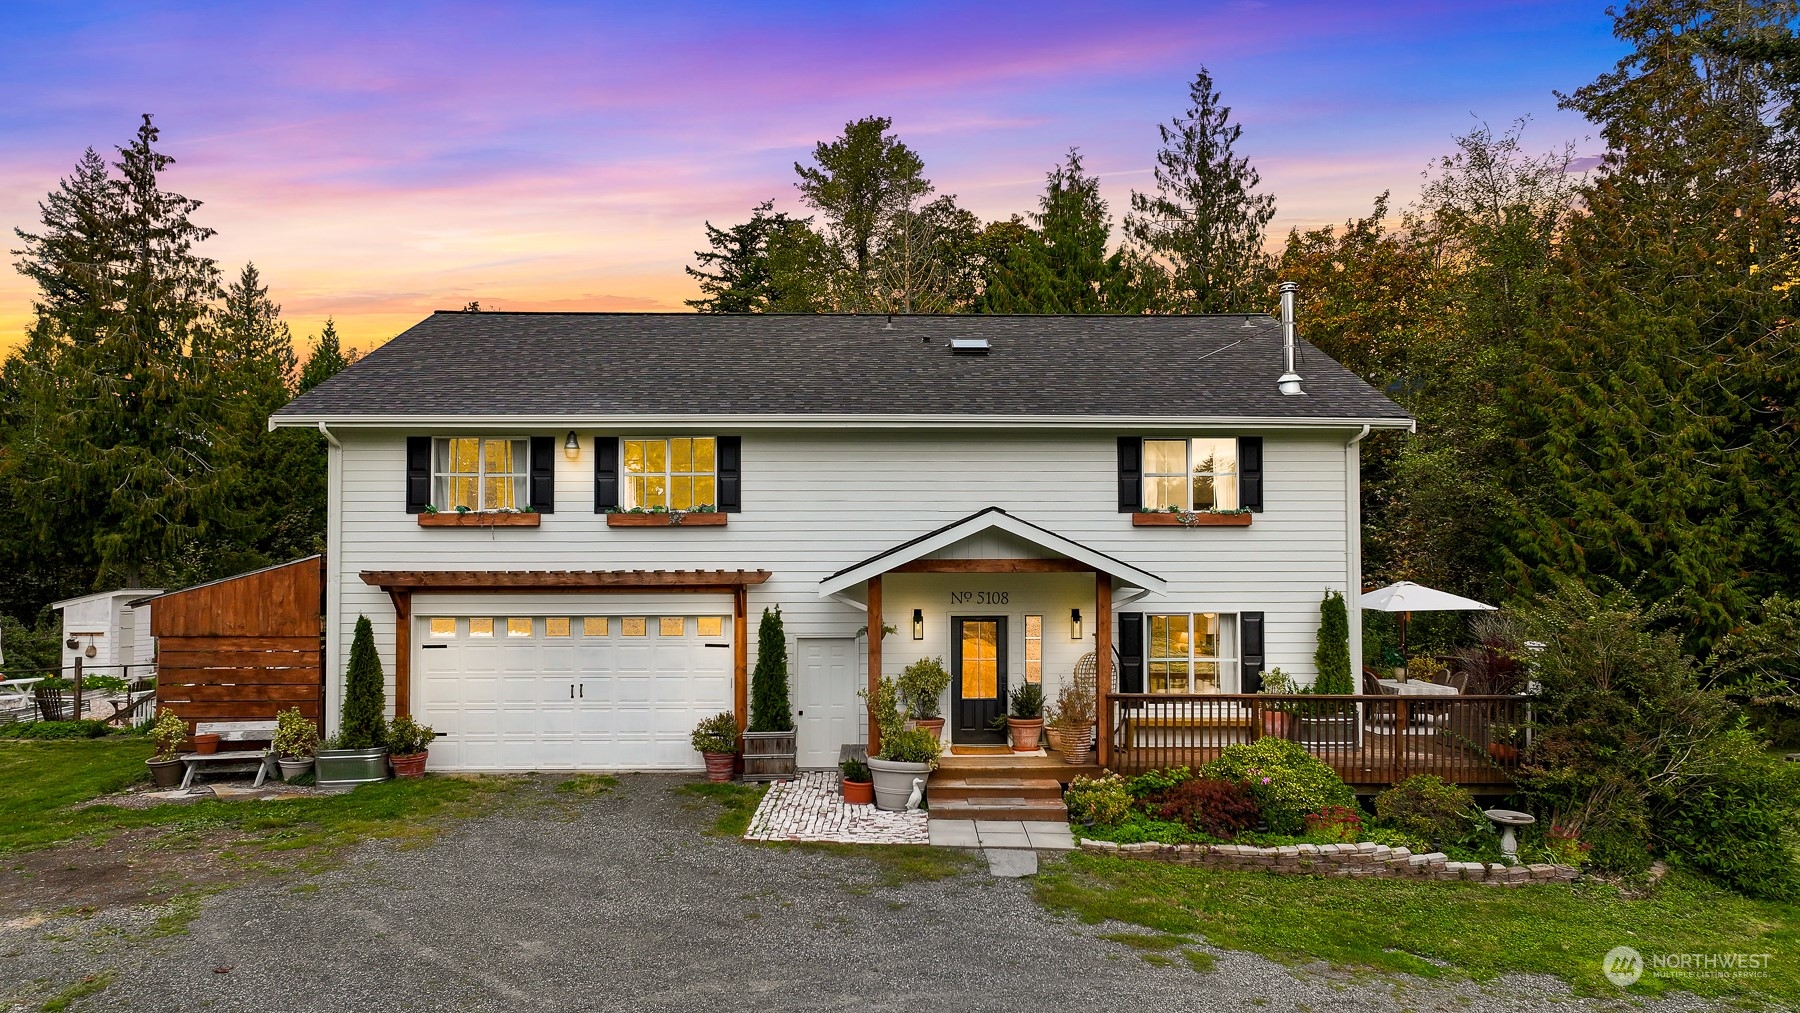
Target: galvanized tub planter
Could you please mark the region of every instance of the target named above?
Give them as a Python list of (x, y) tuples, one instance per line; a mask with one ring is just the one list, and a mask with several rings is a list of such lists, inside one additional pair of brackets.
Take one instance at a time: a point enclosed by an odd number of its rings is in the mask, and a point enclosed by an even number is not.
[(742, 733), (743, 779), (748, 782), (794, 779), (797, 772), (797, 730), (771, 732), (756, 732), (746, 731)]
[(907, 807), (907, 802), (914, 788), (915, 779), (928, 780), (932, 771), (932, 764), (894, 761), (870, 757), (867, 761), (874, 787), (875, 803), (878, 809), (889, 811), (904, 811)]
[(389, 776), (387, 752), (385, 748), (367, 749), (319, 749), (316, 754), (316, 785), (323, 788), (348, 787), (387, 780)]

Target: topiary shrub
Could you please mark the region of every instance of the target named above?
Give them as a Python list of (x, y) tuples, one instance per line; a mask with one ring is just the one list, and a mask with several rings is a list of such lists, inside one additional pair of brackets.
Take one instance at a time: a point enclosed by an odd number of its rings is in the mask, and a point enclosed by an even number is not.
[(1485, 824), (1485, 819), (1477, 808), (1470, 792), (1432, 775), (1416, 775), (1377, 795), (1373, 801), (1379, 825), (1432, 842), (1449, 843), (1460, 841)]
[(1294, 742), (1266, 736), (1258, 741), (1227, 746), (1217, 758), (1200, 768), (1203, 777), (1243, 782), (1259, 806), (1263, 818), (1273, 833), (1296, 834), (1303, 832), (1305, 816), (1332, 805), (1355, 806), (1355, 794), (1334, 771)]
[(1781, 761), (1763, 752), (1754, 735), (1739, 727), (1711, 743), (1697, 763), (1697, 772), (1659, 794), (1653, 832), (1663, 851), (1675, 860), (1703, 871), (1750, 896), (1774, 899), (1800, 898), (1800, 764)]
[(1322, 600), (1315, 658), (1317, 676), (1311, 691), (1320, 694), (1352, 694), (1356, 692), (1356, 684), (1352, 674), (1349, 650), (1349, 626), (1347, 606), (1343, 594), (1329, 589)]
[(1194, 778), (1183, 781), (1164, 792), (1152, 802), (1151, 811), (1159, 819), (1180, 823), (1192, 831), (1223, 840), (1230, 840), (1236, 833), (1255, 828), (1262, 817), (1256, 802), (1245, 785), (1239, 782), (1201, 778)]
[(794, 730), (789, 694), (788, 661), (784, 628), (780, 607), (764, 609), (758, 631), (758, 657), (751, 681), (752, 705), (749, 732), (786, 732)]
[(1129, 819), (1134, 811), (1135, 801), (1119, 774), (1107, 773), (1097, 779), (1078, 775), (1065, 792), (1064, 799), (1071, 821), (1089, 827), (1106, 827), (1118, 825)]
[(375, 645), (370, 620), (365, 616), (359, 616), (355, 629), (346, 675), (345, 698), (342, 706), (340, 727), (334, 741), (338, 749), (372, 749), (384, 746), (385, 722), (385, 698), (383, 673)]
[(924, 728), (903, 728), (892, 735), (883, 737), (878, 759), (892, 762), (930, 764), (935, 766), (943, 746), (937, 735)]

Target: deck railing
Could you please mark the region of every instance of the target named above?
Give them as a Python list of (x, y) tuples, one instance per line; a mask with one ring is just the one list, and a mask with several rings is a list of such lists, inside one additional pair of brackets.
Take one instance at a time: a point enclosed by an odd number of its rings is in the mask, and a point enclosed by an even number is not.
[(1429, 774), (1463, 785), (1507, 785), (1529, 728), (1529, 698), (1518, 696), (1452, 695), (1316, 695), (1208, 694), (1202, 695), (1112, 694), (1111, 768), (1126, 773), (1177, 766), (1197, 767), (1216, 757), (1225, 746), (1272, 736), (1296, 741), (1354, 786), (1387, 786), (1414, 775)]

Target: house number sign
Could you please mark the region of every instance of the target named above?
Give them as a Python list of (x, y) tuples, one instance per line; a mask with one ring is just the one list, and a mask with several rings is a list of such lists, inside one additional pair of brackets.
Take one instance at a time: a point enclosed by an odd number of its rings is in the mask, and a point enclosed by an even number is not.
[(950, 596), (950, 605), (955, 606), (971, 604), (982, 605), (1004, 605), (1009, 604), (1009, 591), (951, 591)]

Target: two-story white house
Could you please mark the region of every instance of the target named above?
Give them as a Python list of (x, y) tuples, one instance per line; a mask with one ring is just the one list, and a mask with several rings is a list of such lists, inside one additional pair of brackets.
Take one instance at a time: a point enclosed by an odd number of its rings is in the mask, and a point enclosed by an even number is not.
[(954, 676), (943, 706), (952, 743), (991, 742), (1009, 687), (1041, 680), (1049, 698), (1091, 651), (1104, 688), (1170, 694), (1251, 692), (1265, 669), (1310, 675), (1323, 593), (1345, 592), (1357, 636), (1359, 443), (1372, 429), (1411, 427), (1404, 410), (1303, 341), (1284, 359), (1284, 324), (1268, 316), (836, 316), (438, 312), (280, 411), (271, 424), (319, 428), (330, 444), (326, 709), (336, 715), (355, 621), (367, 615), (375, 627), (392, 706), (438, 728), (430, 765), (445, 770), (653, 769), (698, 767), (687, 736), (699, 718), (730, 708), (743, 715), (760, 611), (779, 605), (787, 626), (801, 766), (827, 767), (867, 733), (859, 689), (923, 656), (942, 657)]

